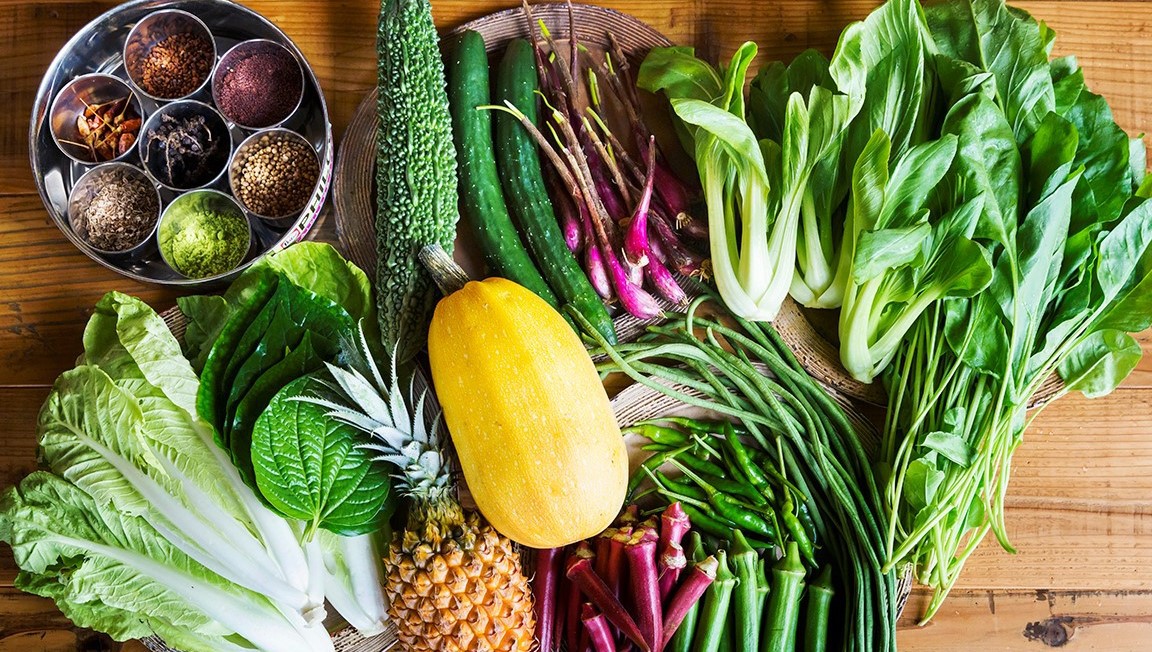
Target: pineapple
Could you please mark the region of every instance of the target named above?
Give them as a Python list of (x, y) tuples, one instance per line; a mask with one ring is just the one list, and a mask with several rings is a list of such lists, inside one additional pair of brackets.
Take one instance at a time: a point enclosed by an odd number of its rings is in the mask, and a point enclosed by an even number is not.
[(521, 568), (520, 557), (512, 542), (498, 533), (475, 511), (466, 512), (457, 499), (452, 474), (451, 458), (446, 453), (438, 414), (427, 424), (425, 405), (437, 409), (425, 390), (417, 396), (413, 385), (408, 393), (415, 410), (410, 415), (397, 376), (396, 363), (393, 357), (390, 381), (386, 383), (371, 355), (362, 331), (359, 346), (345, 348), (360, 352), (347, 368), (328, 365), (337, 385), (331, 387), (350, 403), (342, 406), (319, 398), (312, 399), (332, 410), (331, 415), (371, 434), (374, 440), (364, 446), (381, 452), (381, 458), (397, 466), (397, 489), (410, 500), (407, 528), (395, 536), (385, 562), (389, 616), (397, 624), (400, 649), (416, 652), (467, 651), (527, 651), (533, 649), (535, 621), (531, 588)]

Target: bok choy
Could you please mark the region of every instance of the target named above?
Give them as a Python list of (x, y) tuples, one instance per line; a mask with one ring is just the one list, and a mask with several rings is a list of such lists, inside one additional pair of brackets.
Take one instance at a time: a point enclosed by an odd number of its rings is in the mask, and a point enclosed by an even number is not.
[[(793, 283), (802, 210), (812, 173), (834, 148), (859, 105), (853, 97), (818, 84), (804, 83), (788, 95), (772, 130), (767, 119), (761, 120), (763, 130), (777, 139), (759, 138), (748, 123), (751, 117), (744, 95), (745, 77), (758, 48), (752, 43), (744, 43), (722, 71), (696, 58), (692, 49), (679, 47), (653, 49), (641, 66), (637, 84), (652, 92), (662, 91), (668, 96), (682, 133), (688, 135), (707, 203), (713, 275), (719, 292), (734, 313), (747, 319), (770, 321), (776, 316)], [(806, 210), (805, 234), (809, 239), (820, 240), (813, 210)], [(822, 250), (819, 245), (803, 245), (804, 261), (815, 261)]]

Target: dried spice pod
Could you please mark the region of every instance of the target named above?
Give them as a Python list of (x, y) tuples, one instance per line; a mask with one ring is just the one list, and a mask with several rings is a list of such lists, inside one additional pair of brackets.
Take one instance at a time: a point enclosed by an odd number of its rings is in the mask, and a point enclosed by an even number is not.
[(55, 99), (51, 111), (52, 136), (58, 147), (73, 160), (85, 164), (107, 162), (127, 158), (138, 138), (142, 120), (141, 104), (128, 85), (116, 77), (101, 73), (78, 76), (62, 89)]

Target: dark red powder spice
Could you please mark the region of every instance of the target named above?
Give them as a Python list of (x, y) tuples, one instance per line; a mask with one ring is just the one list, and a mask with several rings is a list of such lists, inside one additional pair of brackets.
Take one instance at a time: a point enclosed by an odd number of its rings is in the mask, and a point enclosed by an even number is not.
[(289, 53), (277, 50), (261, 50), (253, 53), (234, 62), (224, 70), (217, 92), (217, 106), (228, 118), (246, 127), (261, 128), (281, 122), (289, 116), (298, 104), (302, 91), (302, 79), (299, 66)]

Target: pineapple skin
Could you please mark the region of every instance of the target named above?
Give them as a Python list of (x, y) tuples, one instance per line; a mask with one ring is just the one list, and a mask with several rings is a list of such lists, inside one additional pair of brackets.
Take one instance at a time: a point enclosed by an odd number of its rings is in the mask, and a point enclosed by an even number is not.
[(394, 539), (385, 562), (390, 617), (397, 625), (400, 650), (412, 652), (528, 652), (534, 649), (535, 617), (531, 587), (521, 568), (520, 556), (511, 541), (500, 535), (475, 512), (468, 512), (460, 529), (462, 536), (449, 536), (431, 519), (418, 528), (409, 528)]

